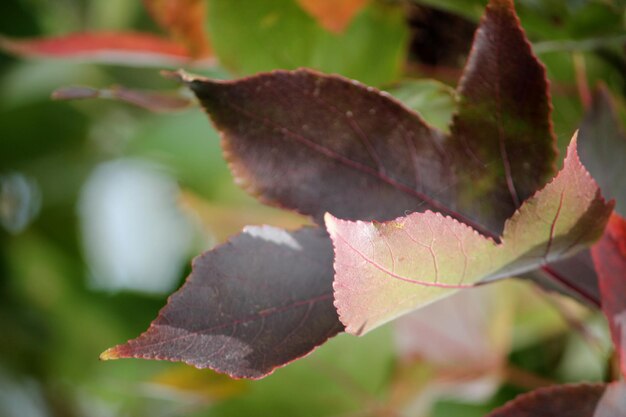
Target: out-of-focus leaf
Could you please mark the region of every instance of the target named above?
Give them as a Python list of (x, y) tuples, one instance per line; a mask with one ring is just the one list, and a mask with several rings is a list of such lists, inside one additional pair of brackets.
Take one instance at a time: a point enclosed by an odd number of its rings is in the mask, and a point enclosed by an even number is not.
[(465, 17), (471, 20), (478, 21), (488, 0), (414, 0), (416, 3), (448, 11)]
[(222, 401), (195, 417), (222, 417), (261, 416), (284, 417), (305, 416), (336, 417), (340, 415), (353, 415), (376, 416), (388, 415), (377, 409), (384, 398), (395, 358), (391, 336), (391, 328), (382, 328), (359, 339), (343, 335), (338, 335), (316, 350), (314, 354), (295, 362), (262, 380), (252, 382), (248, 384), (248, 390), (245, 394)]
[(150, 13), (154, 20), (167, 30), (177, 39), (182, 43), (186, 45), (191, 55), (196, 58), (205, 58), (211, 55), (211, 47), (205, 31), (206, 4), (205, 0), (143, 0), (143, 3)]
[(591, 108), (586, 115), (579, 132), (579, 151), (581, 160), (585, 166), (600, 186), (604, 195), (608, 198), (616, 198), (616, 211), (622, 216), (626, 216), (626, 161), (626, 136), (618, 119), (609, 91), (604, 85), (600, 85), (594, 95)]
[(602, 309), (608, 321), (616, 351), (620, 360), (622, 373), (626, 378), (626, 220), (614, 213), (609, 221), (606, 231), (600, 241), (592, 247), (591, 251), (599, 279), (599, 284), (602, 296)]
[(522, 395), (494, 412), (490, 413), (487, 417), (605, 417), (626, 417), (626, 385), (622, 383), (614, 383), (607, 385), (564, 385), (538, 389), (527, 394)]
[(194, 262), (192, 273), (183, 287), (173, 295), (146, 332), (137, 338), (108, 350), (101, 355), (101, 359), (136, 358), (181, 361), (199, 368), (209, 368), (240, 378), (261, 378), (274, 370), (306, 354), (343, 329), (333, 305), (332, 290), (332, 252), (328, 238), (322, 230), (307, 227), (293, 233), (267, 226), (248, 228), (225, 244), (198, 257)]
[(52, 98), (56, 100), (67, 100), (90, 99), (98, 98), (105, 99), (119, 100), (153, 112), (172, 112), (187, 109), (194, 105), (194, 101), (189, 98), (182, 97), (181, 95), (169, 94), (160, 92), (135, 90), (120, 86), (113, 86), (107, 89), (99, 89), (91, 87), (81, 86), (71, 86), (59, 88), (52, 93)]
[(208, 0), (208, 19), (210, 35), (215, 52), (221, 64), (236, 74), (246, 75), (277, 69), (295, 69), (299, 67), (307, 67), (327, 72), (338, 73), (371, 85), (381, 85), (396, 81), (400, 74), (408, 32), (404, 24), (404, 15), (400, 6), (373, 2), (357, 16), (342, 34), (334, 34), (324, 29), (293, 0), (268, 0), (260, 1), (232, 0)]
[(417, 112), (431, 125), (442, 131), (448, 132), (449, 126), (454, 112), (456, 108), (456, 97), (454, 89), (442, 83), (432, 80), (427, 80), (415, 80), (405, 81), (385, 90), (406, 105), (409, 108)]
[(322, 27), (333, 32), (340, 33), (348, 26), (353, 18), (360, 10), (364, 8), (368, 0), (297, 0), (301, 7), (317, 19)]
[(394, 318), (452, 293), (457, 289), (469, 287), (480, 281), (489, 281), (523, 273), (577, 252), (600, 237), (612, 210), (613, 204), (604, 202), (597, 185), (579, 161), (574, 137), (568, 150), (563, 169), (546, 187), (524, 202), (517, 212), (507, 221), (499, 244), (454, 219), (433, 212), (417, 213), (385, 223), (357, 222), (340, 220), (327, 213), (326, 225), (333, 241), (335, 252), (335, 304), (348, 333), (362, 334)]
[(511, 340), (511, 325), (514, 302), (506, 287), (492, 285), (459, 292), (446, 299), (434, 303), (401, 318), (395, 324), (395, 339), (400, 357), (405, 361), (421, 359), (453, 374), (482, 376), (491, 373), (497, 373), (506, 362), (506, 358)]
[(11, 53), (22, 56), (36, 58), (74, 58), (87, 61), (134, 66), (163, 66), (174, 67), (187, 66), (191, 61), (191, 57), (183, 45), (161, 37), (144, 33), (85, 32), (50, 38), (18, 39), (0, 38), (0, 48)]
[(190, 191), (183, 191), (178, 199), (183, 210), (199, 218), (202, 224), (215, 238), (219, 242), (225, 241), (230, 236), (234, 235), (246, 225), (255, 224), (268, 224), (290, 230), (311, 223), (306, 217), (295, 214), (277, 210), (266, 206), (244, 206), (240, 205), (234, 206), (208, 202)]
[(246, 391), (247, 387), (246, 383), (243, 381), (234, 380), (226, 376), (207, 370), (199, 370), (185, 366), (179, 366), (165, 371), (156, 375), (149, 383), (158, 387), (197, 395), (206, 401), (218, 400), (222, 400), (240, 395)]
[(516, 284), (513, 280), (498, 285), (486, 286), (458, 293), (446, 299), (441, 300), (397, 320), (394, 327), (395, 340), (400, 359), (394, 378), (390, 402), (407, 415), (425, 415), (437, 399), (443, 396), (483, 402), (492, 395), (501, 382), (511, 341), (513, 309), (515, 305), (514, 292), (518, 288), (502, 284)]

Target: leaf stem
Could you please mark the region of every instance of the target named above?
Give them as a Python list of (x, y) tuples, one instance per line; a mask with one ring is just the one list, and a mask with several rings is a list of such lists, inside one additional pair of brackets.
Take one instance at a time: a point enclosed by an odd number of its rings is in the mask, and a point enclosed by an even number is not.
[(583, 288), (577, 286), (573, 283), (562, 276), (555, 270), (548, 265), (541, 266), (541, 268), (549, 277), (561, 285), (565, 287), (575, 293), (579, 295), (582, 299), (586, 300), (589, 304), (599, 309), (601, 306), (599, 300), (598, 300)]

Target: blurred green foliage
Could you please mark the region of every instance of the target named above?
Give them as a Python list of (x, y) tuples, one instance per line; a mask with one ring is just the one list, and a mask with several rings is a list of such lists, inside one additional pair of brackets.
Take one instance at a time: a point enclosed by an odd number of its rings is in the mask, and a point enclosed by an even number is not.
[[(0, 417), (42, 416), (294, 416), (385, 415), (398, 383), (398, 369), (403, 367), (394, 350), (391, 325), (360, 339), (342, 334), (307, 358), (257, 382), (237, 382), (236, 389), (223, 389), (233, 382), (207, 371), (191, 371), (212, 377), (192, 388), (157, 382), (162, 374), (180, 369), (183, 365), (135, 360), (100, 363), (99, 352), (144, 331), (168, 295), (94, 287), (81, 236), (80, 200), (86, 182), (101, 163), (118, 159), (148, 161), (182, 188), (219, 207), (242, 206), (253, 212), (260, 205), (233, 184), (220, 150), (218, 136), (198, 109), (178, 114), (156, 115), (115, 102), (50, 102), (49, 93), (58, 86), (76, 84), (103, 86), (116, 83), (139, 88), (165, 89), (174, 87), (153, 69), (119, 67), (76, 62), (20, 60), (0, 52), (0, 204), (30, 215), (19, 230), (9, 227), (10, 217), (0, 229)], [(291, 0), (209, 0), (208, 31), (222, 66), (206, 72), (220, 79), (279, 68), (309, 67), (337, 73), (385, 88), (436, 126), (444, 127), (452, 114), (454, 99), (450, 86), (408, 78), (404, 71), (410, 31), (403, 13), (408, 3), (375, 0), (339, 35), (326, 32)], [(517, 1), (521, 20), (552, 82), (555, 130), (562, 150), (581, 120), (580, 77), (590, 86), (601, 80), (609, 85), (622, 109), (626, 87), (626, 6), (624, 1), (577, 0)], [(525, 291), (538, 307), (518, 309), (509, 363), (537, 377), (557, 381), (601, 379), (606, 352), (591, 349), (565, 325), (561, 317), (536, 292)], [(5, 0), (0, 3), (0, 34), (13, 37), (46, 36), (88, 29), (157, 31), (138, 0)], [(432, 416), (479, 416), (530, 387), (523, 381), (504, 378), (503, 386), (481, 403), (436, 396)], [(486, 1), (479, 0), (415, 0), (416, 4), (440, 8), (477, 22)], [(209, 246), (210, 236), (190, 217), (196, 233), (186, 251), (186, 261)], [(422, 378), (402, 386), (416, 402), (424, 390)], [(564, 362), (592, 364), (572, 372), (563, 372)], [(601, 341), (608, 341), (603, 324), (593, 323)], [(171, 285), (177, 288), (187, 272), (182, 270)], [(17, 176), (27, 181), (9, 182)]]

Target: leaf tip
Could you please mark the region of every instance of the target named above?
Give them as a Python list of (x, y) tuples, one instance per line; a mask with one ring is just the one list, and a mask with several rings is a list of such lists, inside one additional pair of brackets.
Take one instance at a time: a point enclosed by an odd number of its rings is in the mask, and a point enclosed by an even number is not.
[(489, 8), (499, 8), (514, 9), (514, 4), (513, 0), (491, 0), (488, 5)]
[(122, 357), (118, 349), (118, 346), (107, 349), (98, 356), (101, 361), (114, 360), (122, 358)]
[(339, 224), (341, 220), (337, 218), (327, 211), (324, 215), (324, 221), (327, 231), (331, 236), (332, 239), (333, 237), (337, 235), (337, 231)]
[(181, 69), (175, 71), (165, 70), (161, 70), (160, 73), (161, 76), (166, 79), (175, 81), (180, 83), (184, 83), (190, 78), (190, 74), (189, 74), (185, 71)]

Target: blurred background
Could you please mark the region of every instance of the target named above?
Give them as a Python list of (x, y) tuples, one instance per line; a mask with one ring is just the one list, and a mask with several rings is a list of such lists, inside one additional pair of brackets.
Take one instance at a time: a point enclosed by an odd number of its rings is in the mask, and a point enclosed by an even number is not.
[[(138, 89), (177, 91), (176, 84), (159, 76), (159, 69), (177, 69), (172, 63), (135, 62), (132, 66), (84, 57), (80, 59), (0, 52), (0, 417), (338, 416), (481, 416), (519, 393), (556, 382), (605, 380), (610, 343), (602, 316), (571, 300), (545, 292), (525, 282), (508, 280), (440, 302), (360, 338), (341, 334), (309, 356), (260, 381), (242, 381), (179, 364), (140, 360), (98, 361), (99, 353), (144, 331), (189, 271), (191, 258), (240, 231), (245, 224), (268, 224), (291, 228), (309, 222), (306, 218), (263, 206), (235, 186), (222, 156), (217, 134), (198, 107), (160, 114), (115, 101), (50, 101), (50, 94), (58, 87), (77, 84), (104, 87), (116, 84)], [(278, 68), (310, 67), (347, 76), (391, 92), (435, 125), (445, 129), (454, 109), (454, 92), (485, 0), (354, 1), (349, 14), (335, 6), (323, 11), (299, 0), (207, 0), (200, 18), (208, 44), (203, 56), (211, 63), (189, 70), (216, 78), (231, 78)], [(546, 65), (553, 95), (555, 131), (562, 151), (580, 122), (591, 91), (598, 80), (608, 84), (623, 119), (626, 88), (626, 2), (617, 0), (518, 0), (515, 5), (536, 53)], [(84, 31), (141, 32), (170, 36), (138, 0), (3, 0), (0, 4), (0, 35), (5, 39), (49, 37)]]

